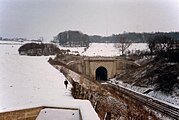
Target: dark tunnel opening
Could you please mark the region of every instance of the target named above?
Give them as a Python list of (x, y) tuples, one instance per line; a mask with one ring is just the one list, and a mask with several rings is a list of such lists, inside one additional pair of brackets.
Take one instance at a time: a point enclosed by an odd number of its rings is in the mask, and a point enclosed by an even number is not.
[(104, 67), (100, 67), (96, 69), (96, 80), (107, 80), (107, 69)]

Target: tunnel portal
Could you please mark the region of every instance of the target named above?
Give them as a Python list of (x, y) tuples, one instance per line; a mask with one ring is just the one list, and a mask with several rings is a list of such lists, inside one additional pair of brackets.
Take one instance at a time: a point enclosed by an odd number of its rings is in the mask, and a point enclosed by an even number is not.
[(105, 80), (103, 81), (107, 80), (107, 69), (104, 67), (98, 67), (96, 70), (96, 80)]

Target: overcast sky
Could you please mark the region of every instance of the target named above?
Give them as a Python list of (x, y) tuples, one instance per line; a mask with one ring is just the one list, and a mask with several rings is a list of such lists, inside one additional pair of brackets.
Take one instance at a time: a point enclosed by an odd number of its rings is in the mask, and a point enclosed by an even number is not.
[(61, 32), (68, 30), (78, 30), (84, 33), (92, 35), (108, 35), (120, 33), (125, 32), (150, 32), (163, 31), (167, 32), (174, 31), (179, 31), (179, 0), (0, 0), (0, 36), (5, 37), (23, 37), (27, 38), (32, 39), (43, 37), (47, 40), (53, 39), (53, 35), (54, 36)]

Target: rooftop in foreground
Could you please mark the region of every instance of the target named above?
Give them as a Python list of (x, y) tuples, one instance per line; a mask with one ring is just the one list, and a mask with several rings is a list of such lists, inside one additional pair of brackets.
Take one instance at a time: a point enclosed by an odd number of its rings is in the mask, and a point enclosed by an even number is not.
[(73, 101), (67, 101), (63, 103), (47, 105), (40, 105), (42, 106), (35, 105), (32, 107), (27, 108), (27, 106), (19, 108), (10, 108), (8, 111), (0, 113), (0, 119), (3, 120), (7, 120), (11, 119), (13, 120), (22, 119), (20, 120), (26, 119), (35, 120), (33, 119), (40, 120), (57, 120), (61, 119), (66, 120), (99, 120), (99, 118), (97, 114), (94, 110), (91, 104), (88, 100), (77, 100)]

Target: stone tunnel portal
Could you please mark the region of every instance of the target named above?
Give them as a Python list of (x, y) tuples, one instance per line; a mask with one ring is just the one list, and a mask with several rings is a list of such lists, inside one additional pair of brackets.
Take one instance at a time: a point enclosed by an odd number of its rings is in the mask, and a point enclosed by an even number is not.
[(104, 67), (98, 67), (96, 70), (96, 80), (107, 80), (107, 69)]

